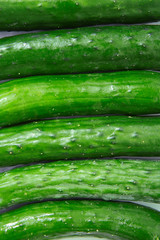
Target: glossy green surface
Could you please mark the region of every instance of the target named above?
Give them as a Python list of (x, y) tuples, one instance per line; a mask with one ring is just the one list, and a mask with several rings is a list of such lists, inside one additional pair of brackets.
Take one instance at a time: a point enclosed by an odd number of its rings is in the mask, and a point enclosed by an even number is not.
[(51, 163), (41, 164), (18, 168), (0, 174), (0, 208), (8, 207), (16, 204), (47, 199), (58, 199), (83, 198), (111, 200), (119, 200), (160, 202), (160, 161), (125, 160), (80, 160), (78, 161), (60, 161)]
[(137, 240), (160, 240), (160, 213), (154, 210), (141, 206), (129, 203), (108, 202), (100, 201), (85, 201), (70, 201), (50, 202), (28, 205), (7, 213), (0, 216), (0, 240), (6, 240), (10, 239), (19, 240), (30, 240), (37, 239), (35, 240), (46, 239), (53, 236), (56, 237), (63, 234), (71, 234), (75, 233), (75, 235), (89, 233), (98, 234), (107, 233), (119, 236), (120, 239)]
[(124, 71), (126, 72), (107, 73), (91, 74), (51, 76), (41, 76), (33, 77), (6, 82), (0, 85), (0, 127), (4, 126), (11, 125), (28, 121), (41, 119), (60, 116), (79, 116), (111, 114), (125, 114), (131, 115), (160, 113), (160, 73), (147, 71)]
[(111, 26), (95, 27), (52, 31), (26, 34), (0, 39), (0, 79), (4, 79), (28, 76), (33, 75), (42, 75), (72, 73), (77, 73), (126, 70), (143, 70), (147, 69), (160, 70), (160, 26), (147, 25), (143, 26), (138, 25), (136, 26)]
[(79, 159), (81, 158), (86, 159), (90, 158), (92, 159), (105, 157), (124, 156), (145, 156), (147, 157), (160, 156), (160, 145), (159, 147), (160, 137), (159, 133), (160, 129), (160, 118), (156, 117), (148, 117), (143, 118), (115, 116), (111, 116), (109, 117), (78, 118), (70, 119), (64, 119), (35, 122), (28, 124), (6, 128), (0, 130), (0, 166), (6, 166), (26, 163), (30, 163), (50, 160), (51, 161), (58, 160)]
[(0, 30), (29, 30), (61, 28), (81, 26), (85, 26), (101, 24), (114, 23), (136, 23), (157, 21), (160, 20), (160, 0), (129, 0), (119, 0), (115, 1), (111, 0), (52, 0), (31, 0), (29, 1), (25, 0), (21, 1), (13, 0), (8, 0), (6, 1), (0, 0), (1, 11), (0, 18)]

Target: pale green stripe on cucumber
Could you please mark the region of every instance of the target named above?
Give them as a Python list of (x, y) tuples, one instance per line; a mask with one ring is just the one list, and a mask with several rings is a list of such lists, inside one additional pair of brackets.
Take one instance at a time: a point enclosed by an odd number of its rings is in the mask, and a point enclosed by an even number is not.
[(23, 203), (27, 203), (33, 201), (39, 201), (49, 199), (90, 198), (88, 199), (118, 200), (156, 202), (160, 202), (160, 161), (130, 160), (124, 159), (118, 160), (106, 160), (90, 160), (68, 161), (61, 161), (50, 163), (27, 166), (14, 169), (0, 174), (0, 209)]

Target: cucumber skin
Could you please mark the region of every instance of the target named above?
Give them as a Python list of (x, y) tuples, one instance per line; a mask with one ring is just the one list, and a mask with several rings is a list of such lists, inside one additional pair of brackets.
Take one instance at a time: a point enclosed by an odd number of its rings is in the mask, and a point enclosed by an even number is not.
[(127, 156), (149, 157), (160, 156), (160, 149), (159, 144), (160, 138), (159, 134), (160, 128), (160, 118), (154, 117), (139, 117), (109, 116), (107, 117), (98, 117), (63, 119), (35, 122), (23, 125), (6, 128), (0, 130), (0, 166), (6, 166), (29, 163), (47, 161), (75, 159), (92, 159), (108, 157)]
[(138, 25), (136, 26), (108, 26), (84, 28), (43, 32), (26, 34), (0, 39), (0, 79), (4, 79), (28, 76), (57, 74), (82, 73), (127, 70), (160, 70), (160, 26), (154, 26), (148, 25), (142, 26)]
[(138, 0), (140, 1), (133, 0), (128, 2), (128, 0), (119, 1), (105, 0), (99, 0), (98, 3), (96, 1), (84, 0), (67, 0), (63, 1), (59, 0), (55, 1), (45, 1), (35, 0), (29, 1), (25, 0), (18, 2), (15, 0), (3, 1), (1, 0), (0, 3), (1, 8), (0, 23), (0, 30), (37, 30), (59, 28), (73, 27), (84, 26), (113, 23), (133, 23), (152, 22), (160, 20), (160, 4), (159, 0), (145, 1), (147, 0)]
[(67, 162), (61, 161), (50, 163), (33, 165), (14, 169), (0, 174), (0, 208), (6, 208), (18, 204), (49, 199), (59, 199), (82, 198), (110, 200), (144, 201), (147, 201), (160, 203), (160, 161), (125, 160), (102, 160), (94, 160), (65, 161)]
[(0, 89), (0, 127), (12, 125), (24, 122), (60, 116), (79, 116), (113, 114), (139, 115), (140, 114), (152, 114), (160, 112), (160, 73), (147, 71), (128, 71), (124, 72), (91, 74), (52, 76), (40, 76), (23, 79), (19, 79), (1, 84)]
[(47, 202), (25, 206), (1, 215), (0, 218), (0, 229), (1, 227), (0, 236), (1, 240), (6, 240), (10, 239), (19, 240), (32, 240), (36, 239), (39, 240), (55, 236), (56, 237), (63, 234), (71, 234), (75, 233), (74, 235), (87, 233), (91, 234), (108, 233), (119, 236), (120, 238), (132, 240), (159, 240), (160, 236), (160, 213), (152, 209), (138, 205), (130, 203), (95, 201), (86, 201), (73, 200), (69, 201), (63, 201)]

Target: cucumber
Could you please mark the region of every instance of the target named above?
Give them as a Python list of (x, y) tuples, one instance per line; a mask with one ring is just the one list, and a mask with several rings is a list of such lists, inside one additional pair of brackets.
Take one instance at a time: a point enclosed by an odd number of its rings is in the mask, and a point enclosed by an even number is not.
[(33, 75), (41, 75), (75, 73), (79, 73), (107, 71), (130, 70), (145, 70), (147, 69), (160, 70), (160, 26), (147, 25), (143, 26), (138, 25), (136, 26), (108, 26), (84, 28), (68, 30), (61, 30), (26, 34), (0, 39), (0, 79), (4, 79), (28, 76)]
[(6, 240), (10, 239), (19, 240), (35, 240), (47, 239), (54, 236), (55, 238), (61, 235), (83, 235), (87, 233), (90, 235), (105, 235), (109, 234), (115, 236), (119, 236), (120, 239), (139, 240), (160, 240), (160, 213), (152, 209), (131, 203), (110, 202), (100, 201), (89, 201), (71, 200), (69, 201), (63, 201), (47, 202), (36, 204), (28, 205), (1, 215), (0, 216), (0, 240)]
[(94, 160), (65, 161), (67, 162), (61, 161), (50, 163), (33, 165), (14, 169), (0, 174), (0, 209), (10, 207), (10, 206), (33, 201), (38, 201), (46, 199), (51, 199), (86, 198), (110, 200), (147, 201), (160, 203), (160, 161), (125, 160), (106, 160)]
[(49, 76), (40, 76), (23, 79), (19, 79), (1, 84), (0, 91), (0, 125), (1, 127), (29, 121), (60, 116), (78, 116), (112, 114), (126, 114), (131, 115), (160, 113), (160, 73), (145, 71), (126, 71), (124, 72), (91, 74), (73, 75)]
[(32, 0), (30, 1), (24, 0), (20, 2), (15, 0), (10, 0), (6, 1), (0, 0), (1, 11), (0, 18), (0, 30), (29, 30), (61, 28), (92, 25), (114, 23), (134, 23), (151, 22), (160, 20), (160, 4), (159, 0), (151, 0), (153, 1), (141, 0), (138, 1), (134, 0), (121, 0), (116, 1), (110, 0), (99, 0), (98, 2), (89, 0), (55, 0), (48, 1)]
[(133, 118), (121, 116), (110, 116), (108, 117), (98, 117), (63, 119), (35, 122), (23, 125), (6, 128), (0, 130), (0, 166), (5, 166), (21, 164), (33, 163), (33, 162), (75, 159), (92, 159), (108, 157), (123, 156), (143, 156), (147, 157), (160, 156), (160, 148), (159, 144), (160, 140), (160, 118), (156, 117), (133, 117)]

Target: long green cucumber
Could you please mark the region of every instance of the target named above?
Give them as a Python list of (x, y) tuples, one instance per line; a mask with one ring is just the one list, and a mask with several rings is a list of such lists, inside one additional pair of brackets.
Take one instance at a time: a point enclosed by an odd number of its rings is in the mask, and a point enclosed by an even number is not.
[(160, 240), (160, 213), (152, 209), (131, 203), (110, 202), (100, 201), (89, 201), (71, 200), (69, 201), (63, 201), (47, 202), (25, 206), (10, 212), (0, 215), (0, 240), (6, 240), (10, 239), (19, 240), (35, 240), (47, 239), (53, 236), (57, 237), (61, 235), (82, 235), (88, 233), (88, 234), (97, 235), (108, 234), (119, 237), (119, 239), (132, 240)]
[(121, 116), (109, 116), (111, 117), (76, 118), (68, 119), (50, 120), (30, 123), (23, 125), (6, 128), (0, 130), (0, 166), (5, 166), (44, 161), (80, 159), (81, 158), (86, 159), (90, 158), (92, 159), (119, 156), (145, 156), (147, 157), (160, 156), (160, 134), (159, 136), (160, 128), (160, 118), (154, 117), (143, 118), (133, 117), (133, 118)]
[(111, 200), (147, 201), (160, 203), (160, 161), (125, 160), (80, 160), (78, 161), (61, 161), (50, 163), (34, 165), (14, 169), (0, 174), (0, 209), (5, 208), (16, 204), (49, 199), (56, 199), (83, 198)]
[(79, 116), (113, 114), (126, 114), (131, 115), (160, 113), (160, 73), (147, 71), (124, 71), (126, 72), (106, 73), (93, 74), (71, 75), (41, 76), (19, 79), (12, 81), (6, 82), (0, 85), (0, 127), (4, 126), (11, 125), (28, 121), (54, 117), (61, 116)]
[(61, 30), (26, 34), (0, 39), (0, 79), (4, 79), (34, 75), (41, 75), (75, 73), (97, 72), (104, 71), (133, 70), (160, 70), (160, 26), (146, 25), (138, 26), (110, 26), (94, 27), (65, 30)]
[(40, 0), (33, 0), (29, 1), (25, 0), (21, 1), (14, 0), (10, 0), (6, 1), (0, 0), (1, 11), (0, 18), (0, 30), (29, 30), (61, 28), (81, 26), (85, 26), (101, 24), (116, 23), (134, 23), (151, 22), (160, 20), (160, 4), (159, 0), (129, 0), (119, 0), (115, 1), (111, 0), (100, 0), (96, 1), (86, 0), (46, 0), (48, 1)]

